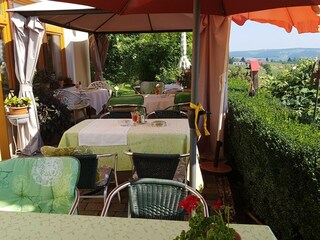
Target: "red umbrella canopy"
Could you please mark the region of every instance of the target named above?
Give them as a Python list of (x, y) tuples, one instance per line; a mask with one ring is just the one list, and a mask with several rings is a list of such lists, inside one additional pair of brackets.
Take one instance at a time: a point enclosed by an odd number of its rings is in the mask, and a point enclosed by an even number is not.
[(262, 23), (268, 23), (284, 28), (287, 32), (291, 32), (292, 28), (295, 27), (299, 33), (307, 33), (305, 32), (314, 33), (319, 32), (320, 18), (318, 15), (320, 11), (318, 6), (302, 6), (300, 7), (292, 7), (273, 9), (266, 10), (253, 12), (249, 12), (237, 14), (232, 16), (232, 20), (236, 23), (241, 26), (248, 20), (250, 20)]
[[(58, 0), (61, 2), (67, 2), (87, 5), (121, 14), (146, 13), (193, 13), (193, 0), (106, 0), (102, 1), (82, 0)], [(320, 4), (320, 0), (244, 0), (205, 0), (201, 0), (201, 13), (204, 14), (221, 15), (225, 16), (239, 13), (286, 7), (297, 6), (317, 5)]]

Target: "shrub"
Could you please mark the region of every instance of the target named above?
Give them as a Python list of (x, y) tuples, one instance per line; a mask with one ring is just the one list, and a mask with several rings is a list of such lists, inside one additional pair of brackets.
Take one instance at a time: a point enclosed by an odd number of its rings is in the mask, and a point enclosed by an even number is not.
[(64, 132), (72, 126), (72, 124), (70, 120), (71, 116), (70, 111), (62, 104), (61, 104), (59, 100), (54, 97), (52, 92), (36, 92), (35, 94), (37, 97), (37, 110), (40, 128), (41, 137), (46, 145), (56, 145), (62, 136)]
[(268, 93), (261, 89), (255, 97), (248, 97), (249, 84), (245, 81), (229, 80), (229, 103), (227, 147), (229, 154), (241, 176), (244, 196), (248, 205), (256, 215), (272, 228), (278, 239), (317, 239), (320, 231), (320, 155), (319, 144), (320, 134), (314, 125), (307, 125), (296, 122), (296, 115), (284, 107)]

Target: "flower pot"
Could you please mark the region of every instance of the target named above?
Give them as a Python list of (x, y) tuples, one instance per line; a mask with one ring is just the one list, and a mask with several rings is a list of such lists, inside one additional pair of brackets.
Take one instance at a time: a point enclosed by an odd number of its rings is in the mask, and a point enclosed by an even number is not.
[(61, 82), (60, 80), (58, 81), (59, 87), (59, 88), (63, 88), (64, 86), (64, 81), (62, 80)]
[(235, 232), (235, 240), (241, 240), (241, 237), (239, 233), (237, 232)]
[(9, 114), (12, 115), (20, 115), (27, 114), (28, 112), (28, 107), (26, 106), (24, 107), (9, 107)]

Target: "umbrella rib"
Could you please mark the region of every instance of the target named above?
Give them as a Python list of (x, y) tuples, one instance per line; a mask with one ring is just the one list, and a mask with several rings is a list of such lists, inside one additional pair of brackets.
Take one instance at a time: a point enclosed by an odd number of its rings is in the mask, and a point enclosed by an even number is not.
[(122, 7), (121, 8), (119, 12), (120, 16), (121, 15), (124, 13), (128, 6), (131, 2), (131, 0), (126, 1), (126, 4)]
[(286, 8), (286, 10), (290, 18), (291, 24), (293, 26), (294, 26), (294, 22), (288, 8)]
[(221, 5), (221, 10), (223, 15), (226, 16), (225, 8), (224, 4), (224, 0), (221, 0), (221, 4), (220, 7)]
[(113, 18), (116, 14), (115, 13), (113, 14), (109, 17), (103, 22), (95, 29), (94, 28), (94, 32), (98, 32), (96, 31), (103, 26), (103, 25)]
[(151, 31), (153, 31), (153, 28), (150, 17), (150, 14), (147, 14), (150, 27)]

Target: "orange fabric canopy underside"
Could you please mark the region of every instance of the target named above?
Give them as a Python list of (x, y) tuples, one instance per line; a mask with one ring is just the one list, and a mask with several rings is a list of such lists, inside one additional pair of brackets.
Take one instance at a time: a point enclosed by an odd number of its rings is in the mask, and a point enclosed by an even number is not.
[(311, 6), (304, 6), (302, 7), (291, 7), (274, 9), (252, 12), (243, 13), (237, 14), (232, 16), (232, 20), (236, 23), (241, 26), (248, 20), (250, 20), (262, 23), (268, 23), (284, 28), (287, 32), (291, 32), (293, 27), (297, 28), (298, 33), (307, 33), (305, 32), (314, 33), (319, 32), (320, 17), (317, 16), (316, 9), (314, 11)]

